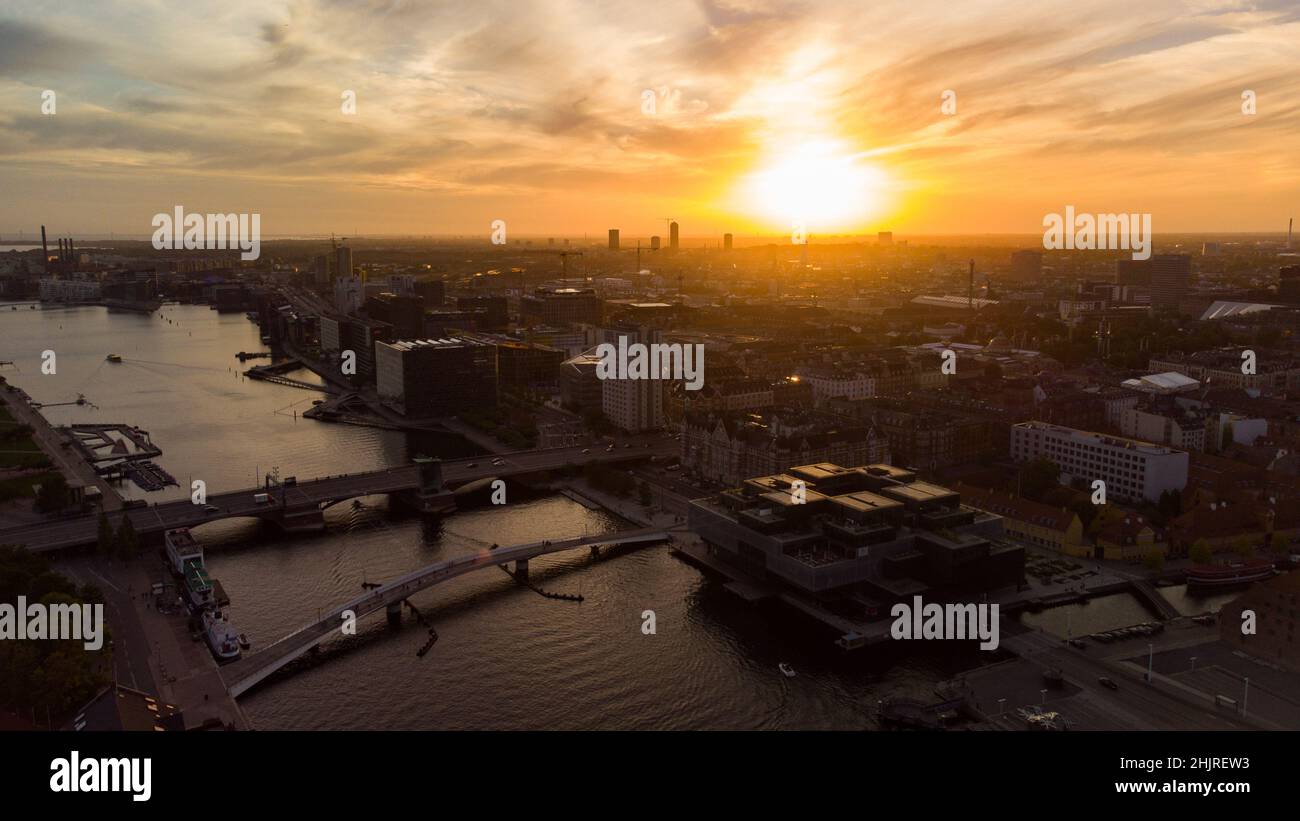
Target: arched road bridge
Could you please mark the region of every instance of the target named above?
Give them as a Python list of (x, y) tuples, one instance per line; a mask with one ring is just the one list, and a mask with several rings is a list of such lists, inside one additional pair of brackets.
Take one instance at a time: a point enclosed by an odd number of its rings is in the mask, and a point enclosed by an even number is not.
[(644, 528), (617, 533), (555, 541), (545, 541), (488, 549), (429, 565), (365, 593), (331, 610), (316, 622), (306, 625), (263, 649), (221, 668), (221, 677), (232, 697), (241, 695), (342, 628), (345, 611), (352, 611), (357, 619), (380, 610), (399, 609), (403, 600), (424, 589), (475, 570), (515, 562), (517, 571), (526, 572), (528, 560), (542, 555), (584, 547), (610, 546), (624, 544), (646, 544), (667, 540), (668, 531), (654, 528)]

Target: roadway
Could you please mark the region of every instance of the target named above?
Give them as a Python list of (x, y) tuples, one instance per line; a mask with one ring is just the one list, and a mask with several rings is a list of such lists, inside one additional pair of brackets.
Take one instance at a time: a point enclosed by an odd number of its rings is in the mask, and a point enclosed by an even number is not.
[(250, 656), (245, 657), (222, 668), (221, 674), (232, 696), (240, 695), (341, 629), (345, 611), (352, 611), (357, 619), (400, 602), (419, 591), (475, 570), (587, 546), (660, 541), (669, 537), (663, 529), (651, 527), (597, 536), (587, 536), (555, 541), (541, 541), (506, 547), (496, 547), (436, 563), (414, 571), (378, 588), (368, 591), (328, 612), (317, 621), (305, 626)]
[[(285, 506), (291, 510), (327, 505), (352, 498), (415, 489), (418, 483), (417, 467), (412, 464), (369, 472), (300, 480), (293, 486), (264, 491), (258, 487), (209, 495), (205, 506), (185, 500), (123, 510), (139, 534), (148, 534), (178, 527), (192, 527), (216, 520), (238, 517), (266, 517), (280, 508), (279, 497), (283, 490)], [(477, 480), (561, 469), (570, 464), (611, 463), (675, 454), (679, 447), (673, 440), (650, 436), (631, 438), (610, 452), (604, 448), (579, 446), (523, 451), (506, 454), (443, 460), (442, 465), (444, 484), (459, 485)], [(35, 553), (95, 543), (98, 531), (97, 513), (0, 529), (0, 544), (22, 544)], [(260, 504), (254, 498), (260, 492), (272, 493), (274, 501)]]
[[(986, 691), (981, 699), (986, 712), (997, 712), (989, 709), (999, 697), (1008, 697), (1003, 715), (997, 724), (1024, 728), (1014, 717), (1014, 707), (1044, 703), (1036, 696), (1040, 687), (1048, 689), (1045, 708), (1058, 710), (1080, 729), (1103, 730), (1241, 730), (1258, 728), (1254, 722), (1215, 709), (1211, 701), (1197, 698), (1160, 677), (1153, 685), (1144, 681), (1145, 670), (1139, 670), (1135, 665), (1099, 658), (1085, 650), (1075, 649), (1057, 638), (1036, 629), (1014, 635), (1003, 635), (1002, 646), (1024, 659), (1035, 671), (1026, 691), (1026, 682), (1013, 684), (1014, 669), (990, 667), (967, 675), (968, 681), (992, 678), (975, 688)], [(1038, 675), (1048, 667), (1059, 669), (1071, 687), (1066, 691), (1047, 688)], [(1115, 681), (1118, 689), (1109, 689), (1099, 682), (1103, 676)]]

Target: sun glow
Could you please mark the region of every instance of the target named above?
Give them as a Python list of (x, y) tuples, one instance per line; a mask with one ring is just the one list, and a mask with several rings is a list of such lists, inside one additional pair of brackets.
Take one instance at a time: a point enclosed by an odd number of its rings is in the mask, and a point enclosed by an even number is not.
[(881, 169), (862, 160), (833, 141), (806, 142), (792, 149), (774, 152), (772, 161), (746, 179), (742, 193), (748, 210), (765, 219), (780, 223), (784, 228), (798, 223), (811, 232), (849, 229), (879, 215), (885, 205), (888, 177)]

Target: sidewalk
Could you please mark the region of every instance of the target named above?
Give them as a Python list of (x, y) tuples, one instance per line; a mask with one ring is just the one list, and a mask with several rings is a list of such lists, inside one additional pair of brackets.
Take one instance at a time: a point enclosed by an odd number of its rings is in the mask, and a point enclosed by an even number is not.
[(663, 511), (653, 507), (648, 508), (640, 504), (639, 499), (631, 497), (621, 498), (611, 493), (593, 488), (583, 478), (568, 482), (565, 486), (571, 491), (596, 503), (608, 511), (644, 527), (658, 527), (666, 530), (676, 527), (684, 527), (685, 523), (684, 517)]

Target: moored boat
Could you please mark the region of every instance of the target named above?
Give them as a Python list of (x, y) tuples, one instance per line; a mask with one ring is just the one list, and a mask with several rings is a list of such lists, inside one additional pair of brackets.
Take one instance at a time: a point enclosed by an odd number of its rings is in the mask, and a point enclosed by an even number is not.
[(1255, 559), (1220, 565), (1195, 565), (1186, 570), (1186, 581), (1189, 586), (1202, 587), (1221, 587), (1252, 583), (1273, 577), (1274, 571), (1273, 562), (1267, 559)]
[(216, 609), (207, 609), (202, 612), (202, 620), (205, 638), (214, 655), (220, 660), (233, 660), (239, 658), (241, 653), (238, 635), (232, 625), (227, 621), (224, 613)]

